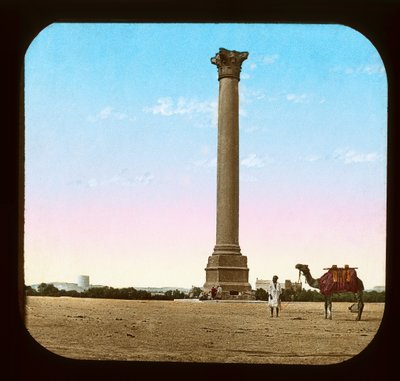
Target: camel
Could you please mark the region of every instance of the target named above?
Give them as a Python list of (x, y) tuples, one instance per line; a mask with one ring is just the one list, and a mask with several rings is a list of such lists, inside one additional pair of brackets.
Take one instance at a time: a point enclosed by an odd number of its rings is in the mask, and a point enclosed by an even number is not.
[(299, 270), (305, 277), (307, 282), (311, 287), (319, 289), (325, 298), (325, 319), (332, 319), (332, 302), (331, 298), (333, 293), (353, 292), (355, 294), (358, 306), (356, 321), (360, 321), (364, 306), (363, 299), (363, 292), (364, 288), (363, 283), (358, 277), (354, 268), (349, 268), (346, 264), (345, 268), (338, 268), (334, 266), (327, 272), (318, 279), (314, 279), (311, 275), (308, 265), (298, 264), (294, 267)]

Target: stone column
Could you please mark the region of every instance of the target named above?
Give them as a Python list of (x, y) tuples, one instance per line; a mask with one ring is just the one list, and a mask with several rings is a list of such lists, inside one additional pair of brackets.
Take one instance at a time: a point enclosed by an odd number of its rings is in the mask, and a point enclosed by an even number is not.
[(204, 288), (208, 290), (214, 285), (220, 284), (225, 295), (246, 291), (251, 289), (248, 278), (247, 257), (241, 255), (239, 243), (239, 102), (238, 87), (242, 62), (248, 57), (248, 52), (230, 51), (222, 48), (210, 61), (218, 67), (219, 93), (218, 118), (218, 146), (217, 169), (217, 209), (216, 242), (213, 254), (209, 257), (206, 272), (206, 281)]

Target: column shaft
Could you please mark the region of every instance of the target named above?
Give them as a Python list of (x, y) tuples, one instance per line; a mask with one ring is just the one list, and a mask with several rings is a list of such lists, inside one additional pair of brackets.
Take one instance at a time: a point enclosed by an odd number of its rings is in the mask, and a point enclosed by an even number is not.
[(216, 244), (216, 250), (221, 249), (225, 250), (229, 248), (235, 252), (239, 252), (239, 188), (239, 132), (238, 109), (239, 105), (238, 88), (238, 79), (230, 77), (226, 77), (220, 79), (219, 87), (218, 128), (217, 188), (217, 221)]

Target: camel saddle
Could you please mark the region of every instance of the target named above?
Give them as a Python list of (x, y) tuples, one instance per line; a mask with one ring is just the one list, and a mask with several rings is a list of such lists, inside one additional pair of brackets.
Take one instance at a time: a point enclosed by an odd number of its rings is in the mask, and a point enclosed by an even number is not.
[(343, 267), (338, 267), (334, 265), (329, 268), (325, 268), (325, 270), (329, 270), (319, 279), (321, 293), (325, 295), (329, 295), (333, 293), (340, 292), (357, 292), (357, 278), (356, 267), (349, 267), (347, 264)]

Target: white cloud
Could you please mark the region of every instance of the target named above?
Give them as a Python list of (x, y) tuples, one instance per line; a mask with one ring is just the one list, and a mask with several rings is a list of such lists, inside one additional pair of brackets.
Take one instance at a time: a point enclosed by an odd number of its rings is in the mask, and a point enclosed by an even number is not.
[(342, 161), (346, 164), (361, 163), (370, 162), (375, 162), (384, 160), (384, 156), (375, 152), (365, 153), (361, 153), (350, 149), (342, 150), (344, 149), (339, 149), (334, 152), (333, 157), (338, 160)]
[(92, 178), (86, 181), (79, 179), (69, 183), (74, 186), (88, 188), (92, 189), (104, 186), (112, 185), (123, 186), (131, 187), (137, 184), (147, 185), (153, 182), (155, 176), (150, 172), (145, 172), (135, 177), (129, 176), (127, 169), (123, 169), (117, 174), (108, 179), (104, 179), (100, 181), (98, 179)]
[(187, 99), (183, 97), (179, 97), (177, 101), (175, 101), (170, 97), (164, 97), (158, 99), (156, 105), (149, 107), (144, 108), (144, 111), (157, 115), (158, 114), (165, 116), (180, 115), (190, 115), (196, 113), (217, 113), (217, 101), (199, 101), (191, 99)]
[(280, 101), (280, 99), (281, 99), (279, 95), (270, 95), (266, 97), (267, 101), (269, 102), (273, 102)]
[(370, 64), (360, 65), (356, 67), (343, 67), (339, 66), (333, 67), (333, 68), (329, 70), (334, 73), (343, 73), (347, 75), (352, 75), (363, 74), (372, 75), (376, 74), (380, 75), (385, 73), (385, 69), (383, 64), (381, 63), (377, 63), (375, 64)]
[(268, 159), (259, 157), (256, 153), (252, 153), (248, 155), (245, 158), (240, 161), (241, 165), (248, 168), (261, 168), (265, 166), (267, 162), (271, 162)]
[(262, 63), (269, 65), (274, 63), (278, 60), (279, 56), (278, 54), (271, 54), (273, 55), (268, 55), (263, 57), (262, 59)]
[(247, 133), (252, 133), (252, 132), (261, 130), (261, 128), (255, 125), (251, 125), (245, 124), (246, 125), (241, 124), (239, 127), (239, 128)]
[(96, 114), (94, 115), (89, 115), (87, 119), (90, 123), (95, 123), (101, 120), (110, 120), (108, 119), (116, 120), (120, 120), (118, 121), (125, 120), (134, 121), (135, 119), (134, 117), (130, 117), (125, 113), (117, 111), (115, 111), (112, 107), (108, 106), (106, 107), (105, 107)]
[(296, 103), (309, 103), (310, 101), (310, 96), (306, 94), (297, 94), (291, 93), (286, 95), (286, 99), (291, 102)]
[(203, 158), (195, 161), (194, 164), (196, 166), (206, 168), (215, 168), (217, 165), (217, 157), (213, 157), (215, 158)]
[(200, 152), (204, 155), (208, 155), (210, 152), (210, 147), (207, 145), (203, 145), (202, 147), (201, 145)]
[(249, 69), (253, 71), (257, 68), (257, 65), (271, 65), (275, 63), (280, 57), (279, 54), (274, 53), (276, 54), (261, 55), (251, 56), (250, 60), (252, 61), (248, 62), (247, 67), (249, 67)]
[(304, 104), (309, 103), (315, 103), (322, 104), (326, 102), (326, 98), (320, 97), (314, 94), (310, 94), (304, 93), (300, 94), (292, 93), (287, 93), (285, 97), (287, 101), (295, 103), (300, 103)]
[(265, 94), (263, 91), (259, 90), (249, 89), (249, 88), (245, 86), (241, 86), (239, 90), (240, 104), (249, 104), (257, 100), (260, 100), (265, 98)]
[(115, 184), (119, 186), (126, 186), (131, 187), (135, 185), (136, 184), (147, 185), (153, 182), (154, 178), (154, 175), (150, 172), (145, 172), (142, 174), (138, 175), (134, 177), (128, 176), (122, 173), (113, 177), (108, 181), (107, 180), (106, 184)]
[(201, 155), (202, 153), (202, 158), (199, 159), (194, 161), (193, 163), (196, 167), (205, 168), (216, 168), (217, 164), (217, 157), (215, 156), (210, 157), (210, 147), (207, 145), (203, 145), (200, 149)]
[(108, 106), (100, 111), (97, 115), (99, 119), (105, 119), (109, 118), (112, 112), (112, 108)]
[(153, 180), (154, 179), (154, 175), (153, 174), (149, 172), (146, 172), (143, 174), (135, 177), (135, 182), (141, 184), (146, 184), (144, 185), (150, 184)]
[(91, 188), (94, 188), (98, 186), (98, 184), (97, 180), (92, 178), (92, 180), (91, 178), (88, 182), (88, 186)]
[(362, 67), (360, 67), (361, 72), (364, 73), (371, 75), (372, 74), (381, 74), (385, 73), (385, 69), (383, 65), (384, 64), (374, 64), (372, 65), (366, 65)]
[(165, 116), (169, 116), (174, 114), (171, 110), (171, 106), (173, 105), (173, 102), (171, 98), (159, 98), (157, 101), (157, 105), (153, 106), (154, 107), (145, 108), (144, 111), (153, 113), (154, 114), (160, 114)]
[(256, 176), (252, 175), (251, 175), (240, 173), (239, 178), (240, 182), (249, 183), (254, 183), (258, 181), (258, 178)]
[(310, 162), (315, 162), (320, 160), (321, 158), (321, 156), (314, 154), (310, 154), (303, 156), (299, 157), (300, 162), (301, 161)]

